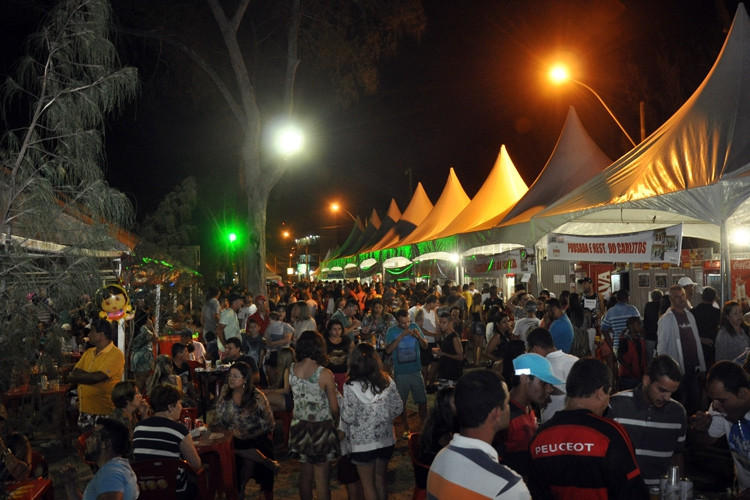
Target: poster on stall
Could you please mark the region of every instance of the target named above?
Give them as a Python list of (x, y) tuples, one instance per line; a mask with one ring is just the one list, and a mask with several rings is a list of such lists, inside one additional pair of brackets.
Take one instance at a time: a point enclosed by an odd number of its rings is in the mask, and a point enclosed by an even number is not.
[(583, 236), (554, 233), (549, 234), (547, 240), (547, 258), (552, 259), (578, 261), (624, 262), (639, 262), (679, 264), (680, 260), (682, 237), (682, 223), (671, 227), (633, 233), (614, 235)]

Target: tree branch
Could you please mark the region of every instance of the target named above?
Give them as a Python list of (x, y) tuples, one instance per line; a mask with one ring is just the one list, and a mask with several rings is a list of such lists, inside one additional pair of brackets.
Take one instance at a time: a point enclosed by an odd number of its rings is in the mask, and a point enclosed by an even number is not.
[[(259, 121), (251, 119), (252, 115), (257, 115), (257, 105), (255, 99), (255, 90), (250, 80), (249, 75), (236, 34), (233, 28), (234, 21), (230, 23), (225, 13), (218, 0), (206, 0), (216, 20), (225, 43), (236, 80), (237, 80), (238, 89), (245, 113), (246, 122), (243, 125), (243, 130), (248, 133), (247, 128)], [(238, 15), (243, 8), (242, 4), (237, 12)]]
[(232, 20), (232, 27), (235, 34), (238, 30), (247, 8), (251, 0), (241, 0), (239, 6), (238, 4), (237, 10)]
[(169, 36), (153, 31), (146, 31), (127, 28), (120, 28), (117, 30), (123, 33), (161, 41), (166, 43), (178, 49), (188, 56), (207, 74), (219, 91), (233, 114), (241, 129), (245, 132), (246, 126), (246, 118), (239, 104), (232, 95), (230, 90), (212, 66), (207, 63), (199, 54), (184, 43)]

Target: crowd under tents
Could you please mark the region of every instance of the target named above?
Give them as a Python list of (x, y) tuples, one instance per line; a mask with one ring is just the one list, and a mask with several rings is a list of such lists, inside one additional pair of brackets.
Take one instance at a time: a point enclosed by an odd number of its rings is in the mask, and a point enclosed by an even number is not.
[[(439, 231), (414, 224), (415, 236), (401, 234), (356, 255), (339, 254), (352, 263), (368, 258), (408, 257), (410, 261), (436, 250), (465, 256), (475, 248), (500, 244), (539, 245), (548, 233), (586, 234), (619, 234), (667, 227), (682, 222), (684, 235), (720, 242), (722, 254), (722, 297), (728, 297), (730, 279), (728, 234), (733, 228), (743, 226), (750, 214), (750, 37), (750, 19), (744, 6), (740, 4), (724, 45), (712, 69), (697, 90), (675, 114), (640, 144), (612, 163), (587, 135), (571, 107), (560, 138), (547, 164), (528, 192), (510, 206), (494, 203), (493, 227), (484, 227), (478, 231), (462, 231), (454, 217)], [(447, 234), (452, 227), (457, 229), (455, 234)], [(432, 219), (430, 212), (424, 219)]]

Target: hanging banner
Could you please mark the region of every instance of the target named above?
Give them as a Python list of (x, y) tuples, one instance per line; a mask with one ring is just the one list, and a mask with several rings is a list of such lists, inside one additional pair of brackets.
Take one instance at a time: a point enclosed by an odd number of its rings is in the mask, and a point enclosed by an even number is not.
[(618, 235), (584, 236), (550, 233), (547, 240), (548, 250), (547, 255), (549, 259), (554, 259), (575, 261), (632, 262), (667, 263), (679, 264), (680, 260), (682, 236), (682, 224), (665, 228), (641, 232)]

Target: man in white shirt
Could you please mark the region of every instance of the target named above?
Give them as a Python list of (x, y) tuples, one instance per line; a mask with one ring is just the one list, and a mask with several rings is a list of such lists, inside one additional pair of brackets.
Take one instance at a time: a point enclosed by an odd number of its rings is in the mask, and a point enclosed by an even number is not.
[(218, 341), (218, 346), (221, 353), (225, 352), (226, 341), (230, 338), (237, 338), (241, 339), (241, 333), (237, 313), (240, 309), (242, 305), (242, 296), (235, 293), (231, 293), (228, 298), (229, 306), (221, 312), (220, 318), (216, 328), (216, 332)]
[(541, 416), (541, 421), (545, 422), (551, 419), (556, 412), (564, 408), (566, 397), (566, 389), (565, 382), (572, 367), (578, 359), (577, 357), (566, 353), (556, 348), (552, 336), (548, 330), (544, 328), (537, 328), (529, 332), (526, 341), (528, 353), (535, 353), (545, 357), (551, 365), (553, 374), (564, 382), (553, 386), (556, 390), (551, 394), (549, 403), (542, 409)]
[(461, 377), (456, 386), (454, 398), (460, 433), (454, 435), (450, 443), (438, 453), (430, 468), (427, 483), (427, 497), (438, 499), (467, 498), (482, 498), (512, 500), (528, 500), (532, 497), (522, 478), (512, 470), (499, 463), (497, 451), (491, 446), (492, 440), (497, 432), (508, 427), (510, 414), (507, 387), (497, 372), (489, 370), (474, 370)]
[(251, 292), (246, 292), (244, 298), (244, 305), (237, 314), (240, 327), (242, 329), (246, 328), (247, 319), (251, 316), (256, 312), (258, 308), (253, 302), (253, 296)]

